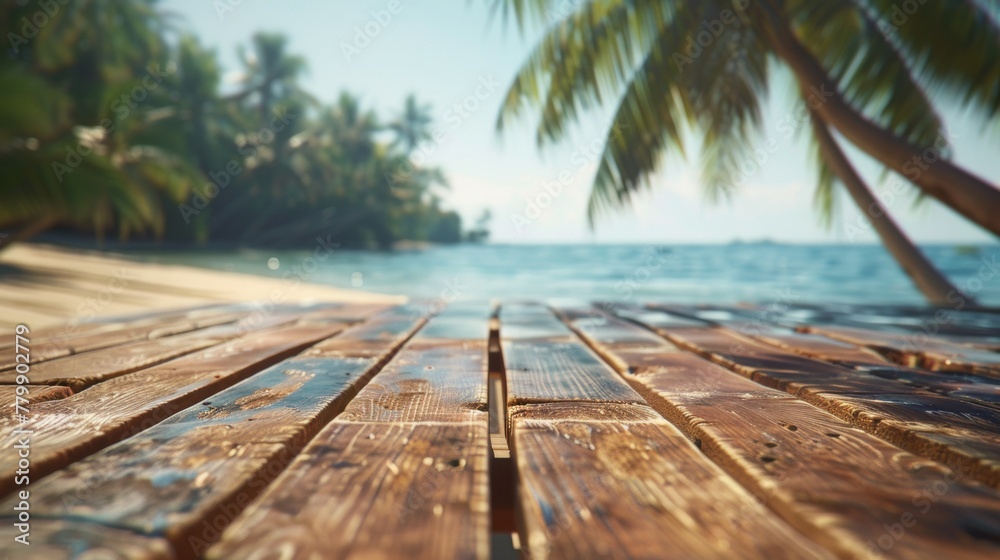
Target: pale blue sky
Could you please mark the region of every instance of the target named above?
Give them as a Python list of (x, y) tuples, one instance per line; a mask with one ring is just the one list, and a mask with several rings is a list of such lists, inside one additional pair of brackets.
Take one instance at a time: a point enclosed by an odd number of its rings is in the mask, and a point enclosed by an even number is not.
[[(632, 208), (601, 219), (593, 233), (586, 227), (585, 208), (597, 153), (608, 119), (607, 111), (589, 114), (567, 142), (539, 153), (530, 121), (497, 137), (494, 124), (504, 91), (541, 33), (520, 36), (516, 29), (490, 17), (489, 0), (397, 0), (398, 11), (378, 25), (376, 15), (393, 4), (388, 0), (329, 1), (285, 0), (163, 0), (161, 8), (181, 14), (178, 26), (195, 33), (204, 44), (217, 50), (225, 70), (234, 74), (240, 69), (235, 49), (257, 31), (282, 32), (290, 37), (290, 51), (305, 57), (310, 67), (302, 85), (321, 100), (331, 101), (343, 90), (350, 90), (386, 118), (395, 114), (410, 91), (432, 107), (442, 134), (425, 159), (445, 169), (452, 188), (442, 194), (446, 206), (459, 210), (469, 222), (487, 206), (494, 212), (493, 237), (496, 242), (526, 243), (541, 242), (723, 242), (766, 238), (792, 242), (873, 242), (876, 237), (855, 227), (860, 217), (848, 198), (842, 197), (841, 212), (830, 229), (821, 228), (812, 204), (814, 181), (806, 136), (788, 138), (777, 125), (794, 108), (788, 79), (774, 85), (761, 146), (771, 146), (767, 161), (746, 179), (731, 203), (709, 204), (700, 193), (698, 158), (669, 157), (655, 182), (655, 191), (638, 197)], [(909, 233), (920, 242), (991, 242), (995, 239), (932, 200), (914, 210), (909, 187), (903, 195), (885, 203)], [(1000, 174), (1000, 134), (983, 135), (981, 119), (949, 104), (943, 112), (954, 142), (958, 162), (995, 183)], [(528, 199), (545, 201), (544, 187), (561, 177), (568, 180), (560, 193), (534, 220), (525, 214)], [(378, 32), (368, 44), (347, 56), (345, 49), (365, 27)], [(863, 155), (851, 153), (873, 185), (882, 174)], [(464, 102), (474, 109), (460, 114), (449, 108)], [(235, 4), (230, 12), (218, 7)], [(487, 83), (499, 84), (490, 92)]]

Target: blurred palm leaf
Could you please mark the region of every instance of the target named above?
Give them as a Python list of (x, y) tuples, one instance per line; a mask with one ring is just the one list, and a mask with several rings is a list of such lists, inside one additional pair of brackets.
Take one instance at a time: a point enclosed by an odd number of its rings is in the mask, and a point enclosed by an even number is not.
[[(539, 116), (537, 138), (540, 145), (561, 140), (581, 112), (610, 100), (618, 100), (588, 205), (591, 222), (597, 213), (626, 205), (636, 191), (647, 186), (668, 152), (685, 153), (683, 129), (688, 126), (702, 133), (703, 185), (710, 199), (727, 195), (735, 184), (740, 164), (750, 159), (762, 132), (761, 107), (767, 95), (776, 53), (770, 41), (768, 23), (753, 6), (743, 11), (727, 0), (637, 2), (628, 0), (593, 0), (570, 6), (558, 0), (490, 0), (505, 17), (513, 17), (522, 29), (539, 24), (546, 32), (510, 86), (498, 123), (499, 130), (531, 106)], [(988, 2), (928, 0), (900, 26), (891, 0), (774, 0), (785, 20), (838, 85), (848, 102), (873, 122), (916, 146), (932, 146), (943, 137), (943, 125), (928, 94), (942, 89), (959, 97), (990, 121), (996, 119), (1000, 105), (1000, 47), (996, 25), (996, 5)], [(827, 224), (834, 209), (833, 176), (818, 157), (817, 206)]]

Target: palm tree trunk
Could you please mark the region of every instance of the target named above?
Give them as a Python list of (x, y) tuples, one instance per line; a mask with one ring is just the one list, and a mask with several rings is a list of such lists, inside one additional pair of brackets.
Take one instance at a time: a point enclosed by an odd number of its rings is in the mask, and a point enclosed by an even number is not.
[(56, 225), (57, 221), (54, 216), (47, 216), (24, 227), (13, 234), (0, 238), (0, 252), (17, 242), (25, 241), (51, 228)]
[(815, 100), (810, 106), (823, 120), (832, 125), (849, 141), (891, 169), (906, 177), (926, 194), (933, 197), (991, 233), (1000, 237), (1000, 190), (979, 177), (946, 160), (941, 159), (941, 154), (931, 152), (925, 157), (926, 149), (912, 144), (877, 125), (856, 110), (846, 101), (833, 79), (798, 39), (767, 1), (757, 3), (768, 20), (774, 48), (777, 53), (791, 68), (801, 89)]
[[(812, 118), (813, 129), (821, 150), (822, 157), (842, 182), (854, 201), (878, 234), (883, 244), (893, 257), (931, 304), (940, 307), (950, 305), (948, 297), (961, 294), (913, 243), (898, 226), (853, 167), (835, 140), (824, 122), (814, 114)], [(966, 301), (974, 304), (970, 298), (963, 295)]]

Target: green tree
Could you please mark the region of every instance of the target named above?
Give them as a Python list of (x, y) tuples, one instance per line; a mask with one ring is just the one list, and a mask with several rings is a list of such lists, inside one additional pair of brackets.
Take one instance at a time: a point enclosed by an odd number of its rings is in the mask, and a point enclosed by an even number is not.
[(420, 105), (417, 101), (415, 95), (411, 94), (406, 98), (403, 112), (387, 126), (396, 134), (396, 143), (400, 144), (406, 152), (412, 152), (422, 141), (431, 139), (430, 125), (432, 121), (430, 105)]
[(292, 98), (308, 96), (298, 87), (297, 79), (306, 69), (306, 62), (301, 56), (291, 55), (287, 52), (287, 37), (280, 34), (256, 33), (251, 39), (252, 47), (251, 52), (241, 51), (240, 57), (244, 64), (245, 78), (249, 86), (248, 91), (256, 94), (260, 120), (265, 121), (270, 118), (276, 102)]
[(162, 193), (179, 200), (199, 178), (197, 171), (166, 147), (170, 140), (152, 126), (165, 89), (159, 88), (168, 72), (165, 47), (160, 35), (162, 21), (152, 1), (109, 1), (83, 0), (64, 5), (42, 20), (39, 5), (5, 1), (0, 19), (0, 32), (12, 43), (7, 56), (0, 60), (0, 89), (7, 98), (0, 111), (3, 127), (0, 163), (8, 173), (0, 216), (0, 227), (19, 227), (19, 232), (5, 239), (8, 244), (57, 225), (91, 229), (99, 234), (114, 226), (122, 237), (136, 231), (163, 232)]
[(16, 0), (0, 0), (0, 29), (12, 44), (0, 65), (0, 161), (7, 181), (0, 193), (0, 228), (19, 228), (0, 243), (17, 242), (52, 227), (95, 232), (98, 237), (115, 228), (121, 237), (164, 238), (179, 242), (219, 241), (247, 245), (312, 245), (318, 234), (332, 234), (345, 246), (389, 248), (398, 240), (448, 236), (458, 218), (441, 209), (429, 189), (445, 179), (438, 168), (413, 166), (408, 154), (430, 126), (425, 107), (410, 95), (398, 125), (398, 142), (381, 141), (382, 123), (353, 96), (344, 92), (331, 107), (323, 107), (299, 85), (305, 61), (287, 51), (287, 37), (265, 33), (253, 35), (249, 50), (240, 50), (246, 76), (241, 91), (220, 95), (221, 72), (215, 53), (200, 46), (195, 38), (182, 35), (175, 42), (164, 41), (165, 19), (152, 0), (84, 0), (53, 4), (59, 10), (47, 15), (35, 4), (20, 6)]

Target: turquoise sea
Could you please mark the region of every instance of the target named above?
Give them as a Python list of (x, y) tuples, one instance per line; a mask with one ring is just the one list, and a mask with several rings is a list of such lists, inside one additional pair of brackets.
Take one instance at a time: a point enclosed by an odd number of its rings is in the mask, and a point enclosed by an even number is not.
[[(888, 253), (879, 245), (793, 245), (764, 243), (719, 245), (463, 245), (390, 252), (335, 250), (323, 261), (312, 259), (313, 251), (276, 251), (258, 250), (132, 253), (141, 259), (278, 277), (295, 274), (310, 282), (414, 297), (460, 299), (578, 298), (596, 301), (605, 300), (733, 303), (738, 302), (922, 304), (924, 300)], [(1000, 245), (962, 246), (932, 245), (922, 247), (957, 287), (976, 297), (984, 305), (1000, 306)]]

